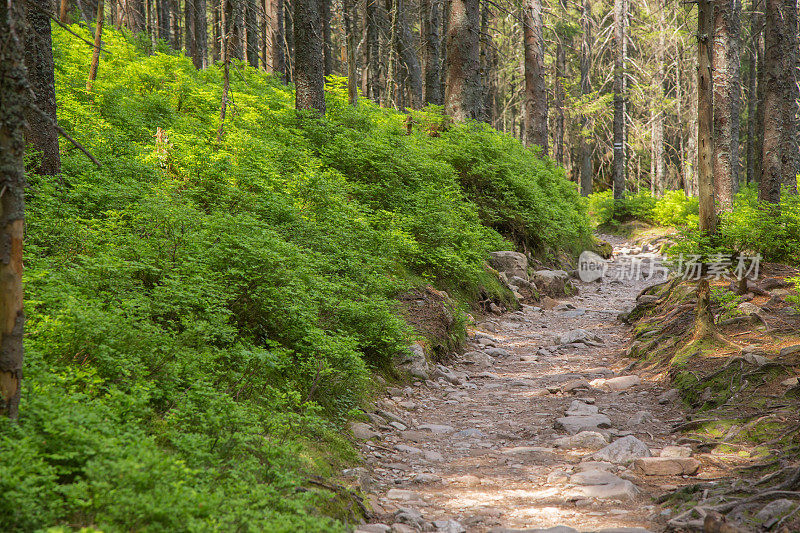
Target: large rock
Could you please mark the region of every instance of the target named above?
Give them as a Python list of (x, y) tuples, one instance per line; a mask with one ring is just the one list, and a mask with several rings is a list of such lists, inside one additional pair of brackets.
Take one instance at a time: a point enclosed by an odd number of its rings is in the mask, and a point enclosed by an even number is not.
[(629, 481), (622, 479), (608, 471), (602, 470), (591, 470), (573, 474), (570, 478), (570, 482), (578, 486), (568, 493), (568, 499), (573, 500), (585, 498), (610, 499), (626, 499), (630, 500), (635, 498), (639, 491), (635, 485)]
[(373, 431), (371, 427), (368, 424), (360, 422), (351, 422), (351, 430), (355, 438), (361, 440), (369, 440), (376, 437), (380, 437), (380, 433)]
[(577, 449), (600, 450), (609, 443), (604, 435), (595, 431), (583, 431), (573, 435), (559, 438), (554, 441), (554, 446), (558, 448), (569, 449)]
[(474, 365), (481, 368), (490, 367), (493, 363), (493, 359), (486, 353), (482, 351), (471, 351), (466, 353), (461, 357), (461, 362), (467, 364)]
[(430, 367), (425, 355), (423, 347), (420, 343), (413, 343), (408, 347), (408, 351), (401, 360), (400, 367), (414, 377), (422, 380), (426, 380), (430, 378)]
[(700, 467), (700, 462), (694, 458), (682, 457), (645, 457), (634, 460), (634, 470), (642, 474), (650, 476), (666, 476), (693, 475), (697, 473)]
[(590, 384), (593, 387), (614, 392), (626, 390), (641, 383), (641, 380), (638, 376), (632, 375), (622, 376), (607, 379), (603, 378), (599, 378), (591, 381)]
[(568, 273), (562, 270), (539, 270), (534, 273), (532, 280), (539, 289), (544, 293), (553, 297), (576, 294), (577, 290), (573, 284)]
[(778, 520), (785, 516), (791, 511), (795, 504), (791, 500), (785, 499), (780, 499), (770, 502), (765, 506), (755, 515), (755, 519), (768, 529), (772, 527)]
[(452, 519), (448, 520), (436, 520), (432, 522), (437, 532), (446, 533), (466, 533), (466, 530), (462, 524), (455, 520)]
[(595, 405), (591, 405), (583, 402), (579, 400), (573, 400), (570, 406), (566, 412), (566, 416), (584, 416), (598, 414), (598, 407)]
[(639, 458), (652, 456), (646, 444), (634, 437), (629, 435), (615, 441), (592, 455), (592, 459), (598, 461), (604, 461), (619, 464), (627, 464)]
[(529, 280), (527, 270), (528, 266), (528, 262), (527, 258), (524, 254), (512, 251), (498, 251), (496, 252), (491, 252), (489, 258), (489, 262), (492, 267), (499, 272), (505, 274), (509, 280), (516, 276), (525, 280)]
[(592, 346), (602, 346), (603, 342), (600, 337), (584, 329), (575, 329), (563, 334), (558, 337), (558, 344), (583, 343)]
[(611, 427), (611, 421), (607, 416), (599, 414), (593, 415), (584, 415), (563, 417), (556, 419), (555, 426), (556, 429), (562, 429), (573, 435), (577, 434), (584, 431), (596, 431), (599, 429)]

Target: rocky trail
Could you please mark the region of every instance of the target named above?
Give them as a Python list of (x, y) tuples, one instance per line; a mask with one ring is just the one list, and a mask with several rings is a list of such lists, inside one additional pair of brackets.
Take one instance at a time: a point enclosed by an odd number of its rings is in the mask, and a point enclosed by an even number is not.
[[(353, 424), (368, 467), (353, 470), (376, 511), (371, 523), (358, 526), (357, 532), (483, 532), (546, 531), (556, 533), (597, 531), (662, 532), (670, 513), (654, 504), (654, 497), (708, 475), (688, 447), (679, 446), (669, 429), (684, 418), (680, 407), (672, 401), (675, 396), (658, 383), (625, 371), (630, 362), (622, 353), (630, 332), (617, 316), (631, 308), (638, 293), (654, 281), (641, 280), (576, 282), (578, 296), (524, 307), (521, 311), (485, 318), (471, 331), (467, 352), (449, 367), (437, 367), (432, 379), (401, 389), (392, 387), (369, 415), (370, 423)], [(639, 250), (628, 250), (622, 240), (603, 236), (615, 245), (614, 261), (617, 265), (633, 258), (650, 257)]]

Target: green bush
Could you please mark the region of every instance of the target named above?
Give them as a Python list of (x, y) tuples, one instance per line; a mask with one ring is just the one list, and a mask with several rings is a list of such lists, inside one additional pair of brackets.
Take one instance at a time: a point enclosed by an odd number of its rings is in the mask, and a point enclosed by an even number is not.
[(600, 226), (632, 220), (637, 220), (648, 223), (682, 228), (698, 226), (698, 202), (696, 198), (686, 196), (682, 190), (674, 190), (665, 192), (663, 197), (655, 198), (647, 191), (641, 191), (637, 193), (629, 193), (622, 200), (615, 202), (612, 191), (603, 191), (589, 195), (588, 200), (589, 215), (596, 226)]
[[(307, 483), (308, 474), (331, 475), (357, 457), (340, 428), (369, 391), (369, 372), (388, 367), (417, 335), (401, 318), (397, 296), (428, 282), (449, 290), (465, 305), (481, 293), (502, 297), (504, 291), (484, 266), (489, 251), (512, 248), (511, 240), (542, 256), (578, 246), (589, 234), (584, 207), (560, 170), (511, 138), (476, 124), (451, 126), (435, 107), (414, 115), (420, 119), (409, 136), (404, 127), (406, 116), (362, 100), (358, 110), (348, 106), (342, 79), (330, 80), (325, 120), (296, 114), (291, 89), (274, 77), (236, 62), (232, 68), (230, 106), (222, 140), (216, 141), (223, 73), (217, 66), (198, 73), (187, 58), (159, 45), (151, 56), (151, 44), (111, 30), (104, 34), (104, 53), (91, 99), (84, 88), (91, 50), (61, 28), (53, 28), (59, 123), (104, 163), (99, 170), (80, 153), (63, 145), (63, 179), (29, 175), (26, 246), (26, 370), (19, 425), (0, 421), (0, 530), (29, 531), (55, 526), (100, 528), (104, 531), (339, 531), (350, 517), (331, 495)], [(89, 38), (86, 29), (74, 24), (71, 29)]]

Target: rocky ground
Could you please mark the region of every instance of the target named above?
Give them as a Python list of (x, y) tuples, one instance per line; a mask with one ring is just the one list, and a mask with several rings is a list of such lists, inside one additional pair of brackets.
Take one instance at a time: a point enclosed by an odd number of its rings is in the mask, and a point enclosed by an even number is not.
[[(637, 294), (654, 280), (611, 281), (608, 276), (601, 282), (575, 282), (580, 294), (556, 302), (547, 298), (520, 311), (483, 319), (471, 333), (467, 352), (448, 367), (438, 367), (431, 379), (402, 389), (389, 387), (387, 397), (377, 403), (368, 423), (354, 423), (354, 433), (360, 440), (367, 467), (349, 472), (369, 495), (376, 514), (373, 523), (358, 526), (358, 532), (408, 532), (412, 531), (479, 532), (547, 531), (562, 533), (577, 531), (662, 532), (670, 513), (654, 504), (655, 497), (701, 478), (712, 478), (717, 474), (677, 441), (669, 429), (684, 418), (673, 391), (666, 391), (661, 383), (626, 372), (631, 360), (621, 355), (630, 333), (617, 316), (632, 307)], [(650, 256), (628, 249), (622, 240), (606, 237), (615, 247), (615, 265)]]

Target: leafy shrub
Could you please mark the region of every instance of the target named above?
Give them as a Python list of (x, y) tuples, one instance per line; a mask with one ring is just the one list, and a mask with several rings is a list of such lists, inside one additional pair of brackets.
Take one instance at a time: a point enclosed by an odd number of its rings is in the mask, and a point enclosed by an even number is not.
[[(308, 485), (307, 473), (331, 475), (356, 456), (341, 434), (341, 424), (366, 397), (370, 371), (387, 367), (417, 334), (400, 317), (397, 295), (431, 282), (462, 298), (461, 305), (482, 292), (501, 296), (503, 289), (484, 267), (488, 251), (512, 248), (511, 239), (540, 255), (574, 247), (589, 235), (582, 203), (558, 170), (512, 139), (479, 125), (453, 126), (433, 107), (408, 135), (403, 115), (363, 101), (357, 110), (348, 106), (341, 80), (331, 80), (326, 120), (296, 114), (291, 89), (274, 77), (237, 63), (231, 81), (230, 110), (221, 142), (217, 138), (222, 69), (195, 70), (188, 58), (156, 45), (109, 30), (91, 99), (84, 88), (91, 50), (61, 28), (53, 28), (59, 122), (104, 163), (98, 170), (79, 151), (62, 150), (63, 181), (30, 174), (26, 242), (26, 375), (19, 425), (0, 421), (0, 530), (27, 531), (55, 526), (100, 528), (105, 531), (339, 531), (345, 526), (329, 518), (356, 519), (331, 504), (331, 494)], [(74, 24), (71, 29), (89, 38), (86, 29)]]
[(679, 227), (692, 227), (698, 224), (698, 202), (696, 198), (686, 196), (684, 192), (680, 190), (667, 191), (662, 198), (655, 198), (647, 191), (627, 194), (622, 200), (614, 202), (612, 191), (604, 191), (591, 194), (588, 198), (589, 213), (595, 225), (600, 226), (617, 222), (623, 222), (629, 220), (638, 220), (647, 223)]

